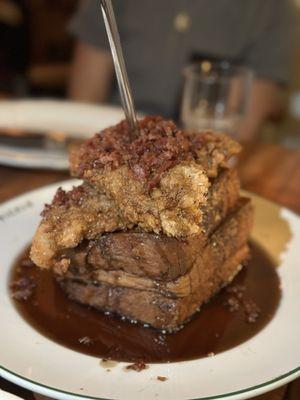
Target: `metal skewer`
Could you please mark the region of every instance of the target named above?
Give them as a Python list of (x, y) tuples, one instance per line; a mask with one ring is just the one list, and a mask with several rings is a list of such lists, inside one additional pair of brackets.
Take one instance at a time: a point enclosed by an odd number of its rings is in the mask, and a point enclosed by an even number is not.
[(121, 99), (126, 118), (132, 132), (131, 139), (138, 134), (138, 125), (136, 115), (130, 84), (129, 82), (122, 49), (118, 30), (114, 12), (111, 0), (100, 0), (102, 12), (110, 46), (116, 74), (121, 97)]

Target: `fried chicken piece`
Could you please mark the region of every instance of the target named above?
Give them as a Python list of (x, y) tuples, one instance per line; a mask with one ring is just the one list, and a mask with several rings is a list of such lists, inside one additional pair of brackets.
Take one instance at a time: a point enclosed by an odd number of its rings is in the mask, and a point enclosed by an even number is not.
[(193, 161), (201, 165), (208, 177), (215, 177), (220, 167), (226, 167), (231, 156), (240, 152), (241, 146), (225, 134), (207, 131), (201, 132), (188, 132), (179, 130), (174, 122), (164, 120), (160, 117), (146, 117), (139, 121), (139, 135), (130, 143), (130, 133), (128, 125), (125, 120), (116, 125), (97, 133), (94, 137), (73, 149), (70, 156), (70, 167), (72, 175), (89, 181), (93, 183), (98, 181), (98, 176), (121, 167), (126, 166), (131, 177), (143, 182), (147, 188), (151, 189), (158, 186), (164, 173), (176, 165), (186, 161)]
[(177, 237), (200, 233), (201, 229), (201, 213), (198, 208), (204, 203), (210, 186), (209, 177), (216, 177), (220, 168), (226, 168), (229, 158), (240, 151), (240, 145), (224, 134), (214, 134), (209, 132), (199, 133), (191, 133), (180, 131), (172, 121), (165, 121), (159, 117), (147, 117), (139, 121), (140, 129), (138, 138), (130, 142), (128, 127), (126, 121), (105, 130), (96, 135), (73, 152), (70, 158), (71, 170), (72, 174), (89, 182), (112, 198), (125, 219), (129, 220), (146, 230), (150, 230), (157, 233), (162, 232), (170, 236)]
[[(51, 205), (47, 205), (43, 213), (43, 219), (35, 236), (32, 248), (32, 256), (37, 265), (62, 271), (67, 269), (70, 262), (59, 255), (77, 246), (86, 238), (96, 242), (103, 232), (112, 232), (130, 228), (133, 224), (117, 213), (114, 203), (103, 195), (98, 194), (96, 190), (85, 184), (66, 193), (59, 189)], [(221, 172), (213, 181), (204, 204), (199, 209), (201, 216), (201, 234), (204, 240), (214, 227), (223, 219), (226, 214), (235, 204), (239, 196), (239, 182), (235, 169)], [(139, 227), (135, 226), (136, 230), (143, 232)], [(110, 214), (110, 220), (105, 219)], [(94, 242), (89, 245), (93, 246)]]
[(114, 201), (122, 217), (143, 229), (147, 231), (152, 231), (156, 233), (163, 232), (170, 236), (184, 236), (199, 232), (199, 226), (201, 222), (201, 213), (199, 209), (200, 205), (205, 203), (209, 185), (209, 181), (201, 166), (194, 162), (178, 164), (163, 174), (159, 186), (149, 191), (145, 186), (144, 182), (133, 177), (126, 166), (101, 174), (96, 175), (93, 184), (98, 188), (102, 188)]
[(146, 231), (163, 232), (172, 236), (183, 236), (201, 231), (201, 222), (202, 214), (199, 206), (205, 203), (209, 184), (208, 180), (200, 166), (183, 164), (176, 166), (166, 173), (161, 182), (160, 189), (157, 188), (148, 195), (139, 190), (140, 182), (134, 179), (128, 183), (128, 177), (121, 168), (103, 176), (106, 181), (106, 187), (110, 187), (110, 192), (116, 194), (115, 198), (119, 200), (118, 204), (96, 189), (86, 184), (81, 185), (69, 192), (64, 192), (61, 188), (57, 192), (51, 205), (46, 205), (42, 220), (33, 240), (31, 252), (31, 258), (38, 265), (42, 267), (53, 267), (55, 255), (60, 249), (76, 247), (83, 239), (94, 239), (100, 234), (137, 226)]
[(59, 188), (50, 206), (46, 205), (42, 214), (42, 220), (37, 230), (33, 239), (30, 256), (34, 263), (40, 267), (49, 268), (55, 267), (59, 272), (67, 270), (68, 264), (60, 265), (55, 258), (60, 249), (76, 247), (83, 239), (92, 239), (104, 232), (112, 232), (117, 229), (130, 228), (130, 224), (126, 224), (119, 216), (114, 203), (103, 194), (86, 184), (74, 188), (71, 191), (67, 192)]
[(68, 268), (67, 263), (60, 265), (55, 258), (60, 249), (76, 247), (83, 239), (94, 239), (101, 234), (136, 227), (149, 232), (160, 233), (179, 238), (202, 233), (203, 208), (207, 205), (211, 177), (215, 177), (219, 169), (226, 167), (230, 157), (239, 151), (239, 145), (225, 135), (208, 133), (196, 134), (180, 131), (172, 122), (163, 120), (159, 117), (148, 117), (140, 121), (139, 137), (130, 143), (128, 127), (125, 121), (96, 135), (73, 152), (71, 156), (71, 169), (74, 175), (83, 179), (87, 182), (69, 192), (58, 191), (51, 205), (46, 207), (43, 213), (43, 218), (34, 238), (31, 253), (32, 260), (39, 266), (49, 268), (55, 267), (62, 271)]

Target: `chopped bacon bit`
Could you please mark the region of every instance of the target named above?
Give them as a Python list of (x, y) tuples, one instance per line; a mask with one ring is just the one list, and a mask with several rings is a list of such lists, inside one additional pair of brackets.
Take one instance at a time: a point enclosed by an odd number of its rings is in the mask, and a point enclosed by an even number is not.
[(169, 378), (162, 376), (157, 376), (157, 380), (162, 381), (163, 382), (167, 380)]
[(204, 146), (207, 140), (206, 133), (196, 135), (192, 135), (178, 129), (173, 121), (165, 121), (160, 117), (147, 117), (139, 121), (139, 136), (130, 143), (129, 128), (126, 121), (121, 122), (115, 126), (105, 129), (80, 146), (77, 155), (79, 162), (76, 168), (76, 176), (83, 178), (85, 172), (89, 170), (102, 168), (109, 171), (117, 168), (123, 165), (127, 165), (131, 170), (135, 178), (147, 180), (149, 188), (153, 188), (159, 183), (161, 175), (166, 171), (182, 161), (189, 161), (195, 159), (197, 150)]
[(41, 214), (42, 218), (46, 218), (50, 211), (54, 206), (63, 206), (66, 208), (68, 208), (74, 205), (80, 205), (84, 198), (86, 190), (86, 186), (80, 185), (82, 186), (75, 187), (70, 191), (67, 192), (60, 187), (56, 192), (52, 202), (51, 204), (45, 204), (44, 209)]
[(127, 368), (125, 369), (132, 370), (139, 372), (145, 369), (149, 368), (149, 366), (142, 361), (136, 361), (136, 362), (125, 367)]

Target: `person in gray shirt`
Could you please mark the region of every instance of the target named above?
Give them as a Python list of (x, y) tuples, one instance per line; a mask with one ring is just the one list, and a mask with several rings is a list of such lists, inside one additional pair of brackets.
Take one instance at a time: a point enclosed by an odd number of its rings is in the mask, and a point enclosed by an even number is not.
[[(252, 68), (255, 74), (255, 81), (253, 86), (247, 114), (240, 136), (241, 140), (253, 139), (258, 135), (263, 123), (268, 119), (280, 116), (283, 109), (281, 93), (289, 78), (289, 67), (291, 46), (290, 34), (291, 28), (289, 0), (122, 0), (114, 0), (113, 3), (120, 32), (126, 62), (136, 104), (138, 110), (167, 117), (174, 116), (178, 108), (182, 84), (182, 68), (195, 59), (226, 60), (235, 64), (241, 64)], [(118, 102), (118, 96), (114, 79), (114, 72), (100, 7), (100, 0), (83, 0), (76, 14), (70, 22), (70, 30), (78, 39), (73, 60), (69, 88), (69, 95), (73, 100), (96, 102)]]

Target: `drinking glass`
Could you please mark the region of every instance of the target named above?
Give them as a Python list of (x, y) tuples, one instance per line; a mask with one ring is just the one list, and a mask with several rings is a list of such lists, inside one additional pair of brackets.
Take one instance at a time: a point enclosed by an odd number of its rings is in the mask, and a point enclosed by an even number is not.
[(184, 69), (184, 84), (181, 111), (181, 121), (184, 127), (189, 130), (211, 130), (225, 132), (237, 139), (240, 127), (246, 112), (253, 76), (252, 71), (246, 67), (236, 66), (226, 62), (215, 62), (203, 61), (190, 65)]

